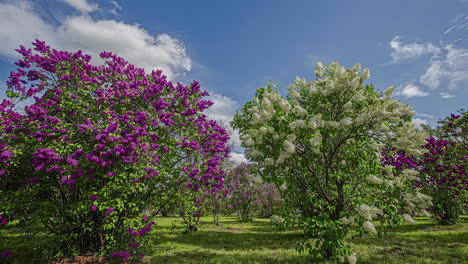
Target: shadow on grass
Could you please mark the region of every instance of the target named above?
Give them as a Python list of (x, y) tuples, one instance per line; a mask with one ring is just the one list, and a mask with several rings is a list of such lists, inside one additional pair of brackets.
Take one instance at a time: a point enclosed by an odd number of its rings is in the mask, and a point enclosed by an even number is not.
[(193, 233), (180, 235), (167, 239), (163, 233), (157, 242), (171, 241), (169, 242), (217, 250), (244, 250), (248, 249), (252, 250), (271, 249), (279, 249), (277, 248), (291, 249), (295, 249), (295, 243), (305, 238), (304, 234), (298, 233), (279, 233), (275, 232), (267, 233), (263, 232), (259, 233), (244, 232), (240, 232), (236, 230), (232, 231), (229, 230), (225, 231), (203, 230)]
[(364, 255), (361, 263), (427, 263), (431, 261), (440, 261), (440, 263), (467, 263), (468, 255), (467, 247), (468, 243), (468, 234), (465, 232), (445, 232), (441, 233), (433, 232), (434, 233), (400, 234), (389, 234), (381, 238), (372, 236), (368, 236), (358, 239), (353, 239), (352, 244)]
[[(0, 249), (10, 248), (14, 257), (5, 263), (49, 263), (55, 254), (57, 245), (53, 238), (44, 232), (44, 229), (31, 224), (23, 226), (20, 225), (7, 227), (6, 229), (0, 230)], [(0, 258), (0, 262), (6, 260)]]
[(253, 253), (210, 253), (202, 252), (185, 251), (181, 252), (177, 252), (176, 254), (167, 256), (159, 256), (156, 258), (149, 260), (148, 263), (163, 263), (168, 264), (191, 263), (220, 264), (218, 263), (227, 264), (252, 263), (266, 263), (271, 264), (298, 263), (298, 264), (305, 263), (319, 263), (323, 264), (326, 263), (335, 264), (335, 261), (325, 261), (322, 259), (315, 259), (307, 255), (283, 255), (279, 256), (276, 254), (265, 255)]

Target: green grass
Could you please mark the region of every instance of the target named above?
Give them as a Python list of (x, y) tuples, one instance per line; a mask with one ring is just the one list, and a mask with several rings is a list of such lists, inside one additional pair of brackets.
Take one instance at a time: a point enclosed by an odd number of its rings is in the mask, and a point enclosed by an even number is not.
[[(10, 248), (14, 255), (14, 258), (10, 259), (8, 263), (16, 263), (20, 264), (27, 263), (48, 263), (43, 260), (50, 260), (55, 254), (54, 246), (57, 245), (45, 231), (37, 225), (30, 224), (25, 226), (17, 224), (17, 221), (8, 223), (5, 229), (0, 229), (0, 249)], [(0, 258), (0, 264), (5, 259)]]
[[(170, 228), (176, 219), (162, 218), (158, 220), (159, 226), (155, 234), (158, 238), (155, 242), (155, 247), (147, 251), (148, 256), (145, 261), (149, 263), (336, 263), (312, 258), (306, 254), (300, 254), (295, 251), (295, 244), (305, 238), (301, 231), (297, 229), (281, 232), (276, 230), (271, 227), (268, 219), (257, 219), (251, 223), (240, 223), (233, 217), (223, 218), (223, 226), (216, 226), (211, 224), (211, 218), (202, 218), (202, 225), (198, 232), (190, 234), (182, 234)], [(463, 261), (468, 258), (468, 217), (464, 217), (462, 223), (454, 226), (444, 226), (436, 225), (426, 218), (419, 218), (417, 225), (406, 225), (390, 232), (382, 238), (372, 235), (365, 236), (349, 241), (358, 253), (358, 263), (468, 263)]]
[[(144, 263), (220, 263), (224, 264), (233, 263), (336, 263), (313, 258), (305, 254), (300, 254), (295, 251), (296, 243), (306, 238), (298, 228), (280, 232), (271, 227), (269, 219), (257, 219), (249, 223), (241, 223), (234, 217), (223, 217), (221, 226), (213, 225), (211, 217), (205, 217), (201, 219), (202, 224), (197, 232), (187, 234), (183, 234), (183, 226), (174, 218), (161, 218), (157, 218), (157, 227), (152, 233), (152, 245), (144, 249), (146, 256)], [(444, 226), (436, 225), (426, 218), (419, 218), (417, 225), (406, 225), (391, 231), (385, 236), (380, 238), (374, 235), (368, 235), (349, 241), (358, 255), (358, 263), (468, 263), (468, 217), (464, 217), (462, 223), (450, 226)], [(0, 230), (0, 246), (3, 248), (7, 246), (12, 248), (16, 256), (11, 263), (40, 263), (40, 258), (45, 259), (52, 254), (51, 247), (53, 241), (48, 240), (48, 236), (36, 227), (27, 227), (11, 226), (4, 230)]]

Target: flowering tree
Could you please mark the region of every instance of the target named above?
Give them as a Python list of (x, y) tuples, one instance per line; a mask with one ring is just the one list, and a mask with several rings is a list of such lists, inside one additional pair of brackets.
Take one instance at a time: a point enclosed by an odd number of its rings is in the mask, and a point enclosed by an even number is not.
[(258, 191), (259, 193), (257, 197), (257, 203), (259, 206), (257, 214), (263, 217), (270, 217), (281, 209), (281, 205), (282, 201), (281, 195), (279, 191), (274, 184), (267, 183), (262, 181), (258, 187)]
[(468, 201), (468, 178), (465, 170), (468, 157), (468, 115), (465, 111), (460, 111), (460, 115), (451, 114), (451, 116), (439, 122), (440, 126), (436, 129), (426, 128), (432, 136), (426, 139), (426, 143), (422, 147), (428, 151), (423, 156), (418, 158), (406, 155), (404, 152), (384, 151), (382, 161), (386, 164), (391, 165), (400, 170), (410, 167), (415, 168), (420, 172), (419, 180), (415, 182), (414, 187), (422, 189), (423, 192), (433, 198), (433, 206), (430, 207), (430, 211), (438, 222), (442, 224), (453, 224), (458, 222), (461, 214)]
[[(214, 121), (208, 120), (203, 113), (212, 103), (202, 99), (208, 92), (201, 91), (198, 83), (194, 82), (189, 86), (169, 82), (159, 69), (148, 74), (117, 56), (107, 52), (99, 54), (106, 62), (101, 67), (90, 64), (91, 57), (78, 52), (55, 51), (37, 39), (34, 51), (22, 46), (17, 50), (23, 57), (17, 64), (20, 68), (9, 76), (7, 97), (11, 100), (4, 100), (0, 105), (0, 206), (1, 223), (5, 224), (10, 219), (25, 216), (38, 221), (63, 242), (62, 249), (65, 253), (73, 251), (81, 253), (98, 251), (127, 259), (132, 255), (137, 256), (136, 249), (155, 223), (152, 219), (183, 187), (186, 191), (210, 193), (220, 191), (223, 186), (223, 176), (219, 166), (228, 153), (226, 131)], [(15, 100), (34, 99), (34, 103), (26, 107), (23, 114), (15, 111)]]
[(468, 176), (466, 172), (466, 168), (468, 159), (468, 112), (461, 110), (460, 115), (452, 114), (445, 119), (439, 122), (440, 126), (435, 130), (428, 129), (433, 137), (426, 139), (426, 143), (423, 147), (428, 151), (421, 160), (421, 186), (425, 193), (433, 197), (433, 206), (431, 210), (435, 218), (442, 224), (453, 224), (458, 222), (463, 211), (463, 208), (467, 209), (468, 199)]
[[(356, 258), (344, 240), (353, 225), (359, 234), (382, 232), (383, 228), (376, 228), (371, 221), (377, 218), (384, 226), (400, 224), (403, 220), (400, 205), (402, 200), (415, 205), (417, 210), (430, 204), (430, 198), (409, 187), (412, 180), (416, 179), (412, 170), (396, 175), (392, 167), (382, 167), (379, 163), (381, 149), (388, 144), (413, 155), (422, 154), (421, 145), (425, 137), (423, 132), (415, 129), (411, 121), (413, 112), (409, 106), (389, 97), (395, 88), (392, 87), (382, 93), (376, 92), (373, 86), (364, 84), (365, 80), (369, 78), (369, 72), (367, 68), (361, 72), (359, 63), (351, 69), (347, 69), (334, 62), (326, 68), (319, 62), (314, 70), (317, 79), (308, 83), (303, 79), (297, 78), (295, 82), (288, 87), (289, 93), (285, 98), (269, 85), (265, 88), (258, 89), (253, 100), (246, 103), (234, 117), (233, 126), (240, 130), (242, 143), (248, 158), (258, 163), (263, 169), (264, 178), (284, 187), (289, 194), (290, 207), (299, 208), (302, 213), (301, 225), (308, 236), (316, 241), (305, 240), (300, 249), (308, 251), (312, 255), (321, 255), (326, 258), (343, 258), (347, 256), (350, 262), (354, 262)], [(386, 175), (382, 176), (382, 170), (386, 170)]]
[(227, 203), (227, 207), (237, 213), (241, 221), (251, 221), (253, 216), (256, 214), (270, 216), (274, 210), (278, 208), (280, 201), (279, 193), (275, 187), (262, 181), (254, 172), (254, 165), (246, 164), (241, 164), (227, 171), (226, 177)]
[(227, 179), (226, 184), (226, 188), (228, 192), (227, 201), (227, 207), (231, 209), (238, 214), (241, 221), (251, 221), (254, 213), (255, 213), (255, 207), (256, 197), (258, 192), (257, 187), (252, 181), (251, 168), (252, 165), (246, 164), (242, 164), (238, 166), (233, 168), (227, 172), (226, 177)]

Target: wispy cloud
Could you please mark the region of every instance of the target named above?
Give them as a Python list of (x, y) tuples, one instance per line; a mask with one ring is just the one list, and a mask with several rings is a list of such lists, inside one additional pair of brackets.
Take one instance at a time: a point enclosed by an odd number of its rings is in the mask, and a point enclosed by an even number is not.
[(441, 98), (447, 99), (451, 99), (455, 97), (456, 96), (447, 92), (443, 92), (441, 93), (440, 94)]
[(434, 116), (429, 114), (423, 113), (417, 113), (416, 116), (424, 117), (432, 119), (434, 118)]
[(110, 1), (111, 4), (115, 6), (114, 7), (118, 9), (118, 10), (122, 10), (122, 7), (117, 3), (119, 2), (114, 1)]
[[(468, 27), (468, 16), (461, 14), (457, 16), (452, 20), (453, 25), (448, 28), (448, 29), (444, 31), (443, 35), (449, 34), (451, 32), (458, 30), (466, 30)], [(467, 2), (468, 4), (468, 1), (466, 1)]]
[(429, 42), (429, 43), (420, 44), (418, 43), (411, 43), (405, 44), (401, 42), (401, 39), (398, 35), (391, 40), (389, 44), (392, 50), (391, 55), (393, 63), (396, 63), (412, 59), (428, 54), (437, 54), (440, 49)]
[(60, 0), (63, 2), (69, 5), (79, 11), (85, 13), (87, 13), (95, 11), (99, 9), (98, 5), (94, 3), (90, 3), (86, 0)]
[(468, 87), (468, 49), (458, 48), (452, 45), (448, 45), (443, 48), (445, 55), (430, 61), (429, 66), (420, 78), (420, 82), (432, 89), (440, 88), (442, 82), (445, 81), (448, 91), (443, 91), (446, 92), (453, 91), (461, 86)]
[(108, 11), (111, 13), (115, 16), (119, 16), (118, 11), (122, 10), (122, 8), (119, 4), (118, 2), (114, 1), (108, 1), (115, 7), (113, 8), (112, 8)]
[[(0, 3), (0, 23), (2, 27), (0, 34), (0, 55), (13, 59), (18, 56), (14, 50), (21, 44), (27, 46), (37, 37), (57, 49), (74, 51), (80, 49), (96, 58), (101, 51), (108, 51), (118, 54), (134, 64), (147, 70), (161, 69), (170, 79), (182, 72), (191, 70), (192, 61), (187, 55), (183, 42), (167, 34), (151, 35), (143, 28), (136, 24), (127, 24), (121, 21), (111, 20), (95, 20), (88, 14), (67, 17), (59, 26), (53, 26), (39, 16), (31, 2), (25, 1), (20, 1), (15, 3)], [(75, 4), (77, 9), (90, 10), (94, 4), (90, 4), (86, 1), (76, 1), (66, 0), (70, 4)]]
[(429, 95), (429, 93), (425, 92), (419, 87), (411, 83), (409, 83), (404, 86), (397, 91), (395, 93), (396, 96), (403, 96), (407, 98), (416, 97), (421, 97)]

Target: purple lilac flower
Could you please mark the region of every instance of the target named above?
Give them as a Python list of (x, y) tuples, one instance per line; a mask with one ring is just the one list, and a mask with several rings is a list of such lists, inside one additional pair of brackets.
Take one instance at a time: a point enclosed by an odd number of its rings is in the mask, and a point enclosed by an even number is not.
[(111, 214), (114, 210), (114, 208), (110, 207), (105, 211), (105, 213), (106, 215)]

